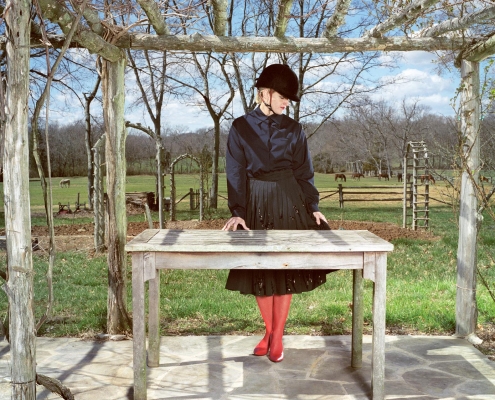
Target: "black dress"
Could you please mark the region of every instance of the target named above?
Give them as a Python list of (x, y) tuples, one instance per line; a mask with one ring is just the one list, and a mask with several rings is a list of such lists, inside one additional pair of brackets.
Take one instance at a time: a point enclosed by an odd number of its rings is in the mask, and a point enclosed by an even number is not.
[[(312, 213), (318, 210), (318, 193), (313, 182), (314, 173), (305, 135), (299, 123), (284, 115), (265, 116), (258, 108), (248, 114), (235, 120), (230, 131), (227, 148), (227, 173), (229, 204), (232, 215), (242, 217), (250, 229), (259, 230), (274, 229), (293, 230), (316, 229), (331, 229), (323, 220), (318, 227)], [(330, 270), (230, 270), (225, 288), (245, 294), (252, 294), (256, 296), (299, 293), (312, 290), (326, 282), (326, 275)]]

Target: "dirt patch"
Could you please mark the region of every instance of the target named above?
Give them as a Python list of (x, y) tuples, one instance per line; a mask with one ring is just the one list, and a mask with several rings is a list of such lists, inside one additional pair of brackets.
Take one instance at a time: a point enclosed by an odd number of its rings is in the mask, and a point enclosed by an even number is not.
[[(333, 229), (356, 230), (367, 230), (388, 241), (400, 238), (431, 240), (437, 239), (431, 233), (423, 230), (416, 231), (398, 226), (390, 223), (369, 222), (355, 221), (330, 221), (330, 227)], [(55, 244), (58, 251), (91, 251), (94, 247), (94, 243), (93, 232), (94, 228), (93, 224), (81, 224), (74, 223), (55, 227)], [(212, 230), (221, 229), (227, 220), (221, 219), (215, 220), (206, 220), (200, 222), (196, 220), (182, 221), (166, 221), (165, 229), (210, 229)], [(46, 227), (36, 226), (32, 228), (32, 237), (37, 238), (39, 247), (42, 251), (48, 249), (48, 231)], [(128, 239), (130, 240), (149, 227), (147, 222), (129, 222), (127, 230)], [(154, 228), (158, 228), (158, 223), (154, 223)]]

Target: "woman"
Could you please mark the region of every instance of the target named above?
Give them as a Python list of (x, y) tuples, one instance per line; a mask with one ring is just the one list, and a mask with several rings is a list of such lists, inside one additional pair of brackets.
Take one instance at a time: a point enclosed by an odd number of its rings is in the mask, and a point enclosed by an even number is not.
[[(256, 82), (258, 107), (246, 115), (235, 120), (229, 133), (226, 156), (228, 193), (228, 204), (232, 215), (222, 230), (253, 229), (329, 229), (326, 217), (318, 210), (319, 194), (314, 185), (314, 172), (305, 135), (300, 124), (284, 114), (290, 100), (300, 102), (297, 94), (299, 86), (297, 75), (286, 65), (274, 63), (263, 70)], [(283, 348), (282, 337), (293, 294), (312, 290), (326, 281), (326, 271), (320, 270), (230, 270), (226, 285), (227, 289), (255, 295), (265, 326), (265, 335), (254, 350), (254, 355), (261, 356), (268, 354), (271, 361), (278, 362), (283, 360)]]

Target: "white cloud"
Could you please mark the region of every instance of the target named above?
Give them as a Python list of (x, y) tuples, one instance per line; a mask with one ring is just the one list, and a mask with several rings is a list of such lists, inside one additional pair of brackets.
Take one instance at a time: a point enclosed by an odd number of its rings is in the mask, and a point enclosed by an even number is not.
[(427, 71), (414, 68), (408, 68), (395, 75), (389, 75), (382, 78), (383, 80), (388, 81), (395, 79), (400, 79), (403, 83), (393, 84), (388, 86), (382, 91), (374, 96), (376, 99), (380, 99), (392, 103), (399, 102), (403, 99), (409, 99), (412, 101), (418, 101), (423, 105), (431, 107), (432, 112), (444, 115), (452, 115), (453, 111), (450, 105), (451, 98), (454, 96), (457, 82), (450, 78), (443, 77)]

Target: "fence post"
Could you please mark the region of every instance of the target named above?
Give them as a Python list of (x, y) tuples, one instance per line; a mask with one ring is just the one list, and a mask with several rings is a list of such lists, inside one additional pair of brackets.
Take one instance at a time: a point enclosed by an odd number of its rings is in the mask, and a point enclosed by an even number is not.
[(339, 192), (339, 202), (340, 208), (343, 208), (344, 206), (343, 189), (343, 188), (342, 184), (338, 184)]
[(189, 189), (190, 205), (190, 209), (191, 211), (195, 209), (194, 198), (194, 193), (193, 188), (191, 188)]

